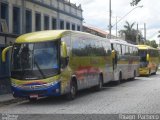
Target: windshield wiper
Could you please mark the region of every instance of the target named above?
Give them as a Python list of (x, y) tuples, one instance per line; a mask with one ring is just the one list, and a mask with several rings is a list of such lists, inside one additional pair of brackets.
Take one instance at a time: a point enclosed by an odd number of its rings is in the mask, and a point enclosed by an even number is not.
[(39, 65), (35, 60), (34, 63), (38, 69), (40, 73), (44, 79), (46, 78), (44, 74), (39, 66)]

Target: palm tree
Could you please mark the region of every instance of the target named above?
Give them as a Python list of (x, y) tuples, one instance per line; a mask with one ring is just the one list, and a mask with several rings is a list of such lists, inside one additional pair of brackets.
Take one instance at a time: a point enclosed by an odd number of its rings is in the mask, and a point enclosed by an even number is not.
[(125, 34), (125, 40), (128, 40), (133, 42), (136, 43), (136, 41), (137, 37), (140, 38), (141, 36), (136, 36), (138, 35), (142, 35), (138, 33), (141, 33), (133, 28), (135, 24), (135, 22), (131, 24), (127, 21), (126, 20), (126, 24), (124, 26), (124, 30), (120, 30), (119, 33), (122, 34), (120, 35)]
[(136, 6), (141, 0), (131, 0), (133, 1), (129, 4), (132, 6)]

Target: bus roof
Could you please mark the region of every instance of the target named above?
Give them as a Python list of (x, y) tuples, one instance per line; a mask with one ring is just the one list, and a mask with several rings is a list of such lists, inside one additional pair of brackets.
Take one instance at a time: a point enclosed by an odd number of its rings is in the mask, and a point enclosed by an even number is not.
[(17, 38), (15, 42), (18, 43), (25, 43), (40, 42), (54, 40), (61, 38), (63, 35), (68, 33), (70, 31), (64, 30), (45, 30), (47, 31), (42, 31), (29, 33), (22, 35)]
[(157, 50), (157, 49), (147, 45), (135, 45), (139, 48), (137, 49), (145, 50), (149, 49), (153, 49)]
[(113, 43), (126, 43), (127, 45), (127, 41), (119, 39), (110, 39), (110, 42)]
[(85, 35), (97, 37), (101, 38), (101, 37), (94, 35), (84, 32), (77, 31), (67, 30), (47, 30), (43, 31), (35, 32), (24, 34), (20, 36), (16, 39), (15, 43), (31, 43), (40, 42), (49, 41), (53, 41), (58, 39), (62, 37), (67, 34), (72, 33), (79, 33)]
[(137, 47), (136, 45), (129, 43), (127, 41), (119, 39), (110, 39), (110, 42), (113, 43), (117, 43), (125, 45)]

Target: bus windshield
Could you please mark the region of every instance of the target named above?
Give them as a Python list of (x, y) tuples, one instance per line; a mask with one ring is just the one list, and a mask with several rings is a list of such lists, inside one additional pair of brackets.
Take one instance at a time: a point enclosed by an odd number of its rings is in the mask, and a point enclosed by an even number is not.
[(142, 62), (146, 62), (146, 58), (147, 52), (146, 50), (139, 50), (140, 61)]
[(147, 54), (147, 50), (139, 50), (140, 62), (140, 67), (147, 67), (148, 63), (146, 58)]
[(51, 42), (45, 42), (35, 43), (31, 43), (15, 44), (13, 48), (12, 61), (12, 65), (11, 74), (12, 78), (16, 78), (25, 80), (26, 79), (40, 79), (55, 75), (56, 74), (58, 73), (59, 69), (58, 49), (58, 43), (53, 41)]

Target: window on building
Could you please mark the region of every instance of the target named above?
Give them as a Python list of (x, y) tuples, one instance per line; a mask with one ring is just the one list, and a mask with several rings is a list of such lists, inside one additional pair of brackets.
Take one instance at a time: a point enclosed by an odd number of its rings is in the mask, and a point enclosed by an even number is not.
[(0, 26), (1, 30), (0, 28), (1, 32), (3, 32), (7, 33), (8, 31), (8, 27), (7, 23), (5, 19), (1, 19), (0, 24)]
[(26, 28), (26, 33), (33, 31), (32, 30), (32, 12), (28, 10), (26, 10), (25, 17), (26, 26), (25, 30)]
[(55, 26), (57, 26), (57, 22), (56, 18), (52, 18), (52, 28), (54, 31), (57, 27)]
[(40, 31), (41, 29), (41, 14), (40, 13), (36, 13), (35, 16), (35, 29), (36, 31)]
[(79, 32), (80, 30), (80, 26), (78, 24), (77, 29)]
[(20, 22), (21, 24), (20, 19), (20, 8), (18, 7), (13, 7), (13, 33), (16, 34), (20, 34)]
[(64, 21), (62, 19), (60, 22), (60, 29), (64, 29)]
[(75, 24), (72, 24), (72, 30), (75, 30)]
[(44, 30), (49, 30), (49, 16), (44, 16)]
[(117, 50), (118, 54), (122, 55), (121, 54), (121, 45), (119, 44), (117, 44), (116, 48), (117, 46)]
[[(6, 24), (8, 28), (8, 4), (4, 3), (1, 3), (0, 6), (0, 16), (1, 14), (0, 18), (4, 20), (5, 22), (6, 20)], [(0, 27), (1, 28), (0, 31), (2, 31), (3, 33), (2, 27)], [(1, 26), (1, 25), (0, 24), (0, 26)]]
[(68, 21), (66, 24), (66, 29), (69, 30), (70, 30), (70, 23)]

